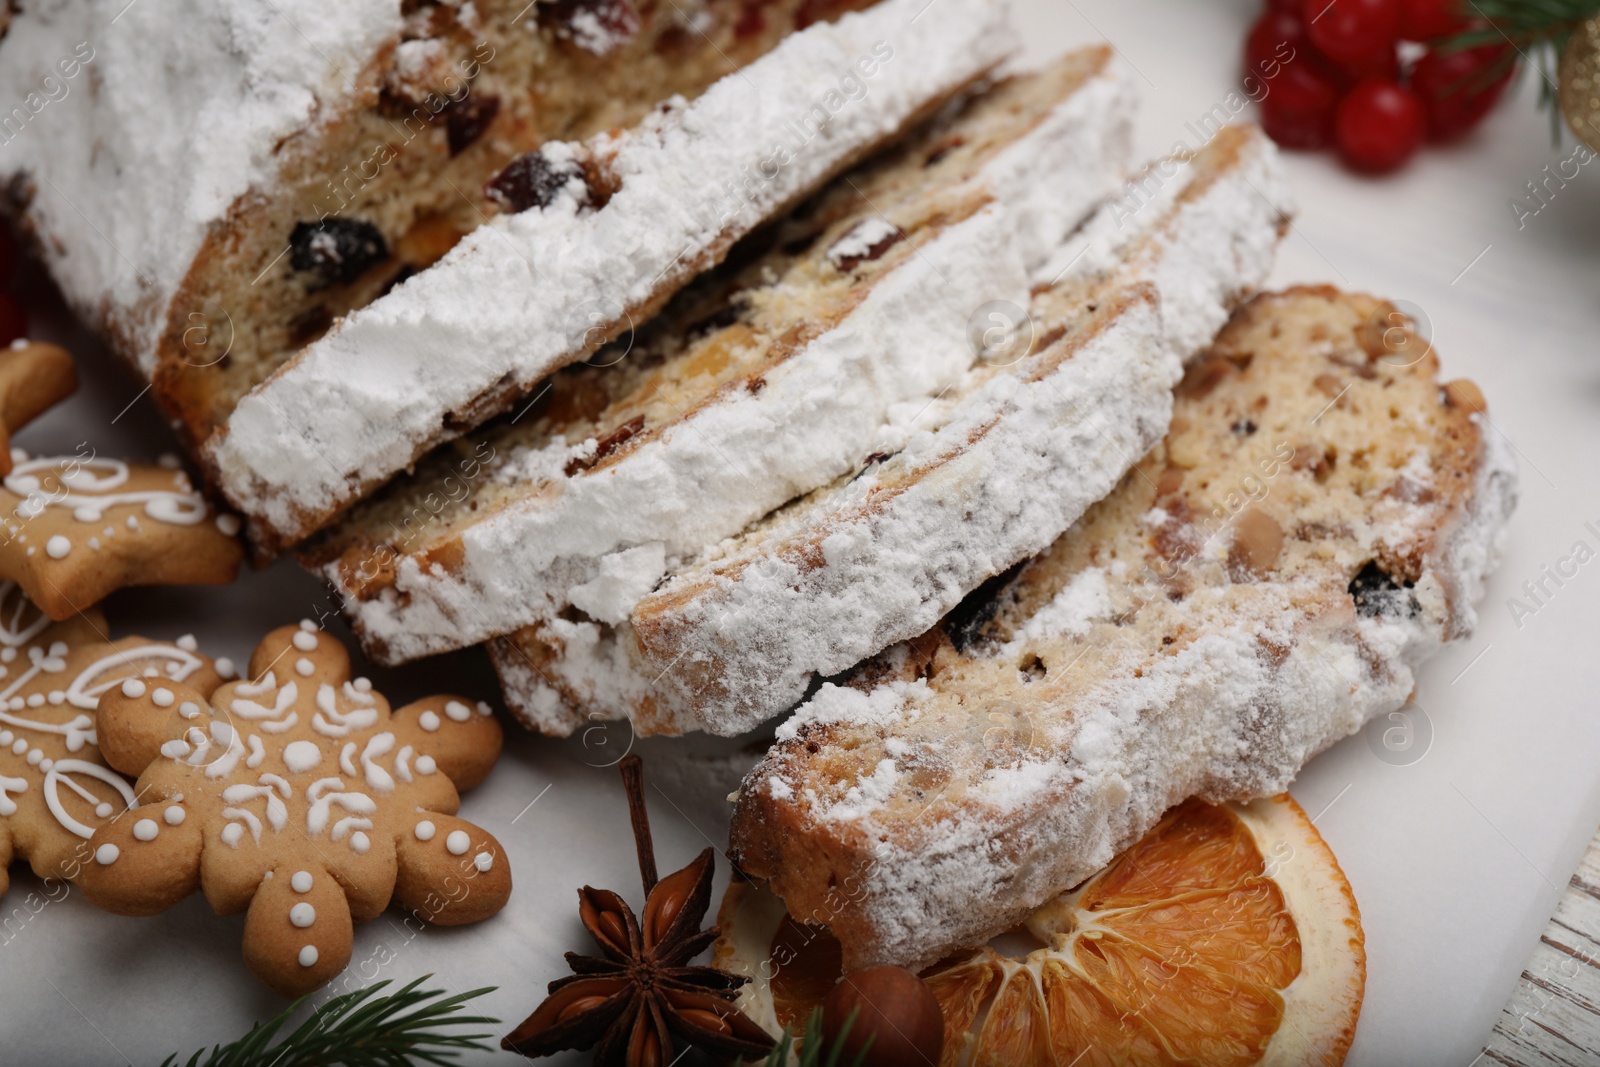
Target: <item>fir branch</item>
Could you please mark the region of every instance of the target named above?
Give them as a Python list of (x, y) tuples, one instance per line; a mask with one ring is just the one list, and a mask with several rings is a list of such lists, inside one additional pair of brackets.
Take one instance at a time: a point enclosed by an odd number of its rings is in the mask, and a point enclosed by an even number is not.
[(1551, 113), (1553, 135), (1560, 140), (1561, 118), (1557, 93), (1557, 77), (1560, 59), (1572, 35), (1588, 20), (1600, 14), (1600, 0), (1460, 0), (1458, 11), (1475, 20), (1487, 20), (1488, 25), (1480, 25), (1448, 38), (1439, 46), (1446, 51), (1457, 51), (1487, 45), (1511, 45), (1514, 50), (1488, 76), (1491, 81), (1508, 67), (1522, 60), (1536, 71), (1540, 81), (1540, 105)]
[[(871, 1038), (848, 1065), (841, 1065), (840, 1060), (848, 1034), (857, 1017), (858, 1009), (851, 1012), (832, 1047), (826, 1049), (822, 1029), (822, 1011), (817, 1007), (809, 1016), (803, 1041), (803, 1050), (799, 1058), (799, 1067), (862, 1067), (871, 1044)], [(779, 1043), (764, 1062), (763, 1067), (787, 1067), (795, 1040), (793, 1033), (786, 1028)]]
[[(482, 1040), (492, 1035), (445, 1033), (445, 1027), (484, 1025), (495, 1028), (500, 1021), (486, 1016), (455, 1016), (465, 1003), (494, 990), (488, 986), (445, 998), (441, 990), (418, 990), (418, 986), (432, 975), (423, 975), (391, 994), (376, 995), (390, 983), (385, 980), (367, 988), (335, 997), (314, 1011), (299, 1027), (275, 1045), (272, 1040), (309, 997), (301, 997), (274, 1018), (254, 1026), (248, 1034), (232, 1043), (194, 1052), (183, 1067), (321, 1067), (338, 1064), (347, 1067), (401, 1067), (412, 1062), (447, 1066), (463, 1051), (492, 1051)], [(177, 1053), (165, 1059), (161, 1067), (177, 1067)]]

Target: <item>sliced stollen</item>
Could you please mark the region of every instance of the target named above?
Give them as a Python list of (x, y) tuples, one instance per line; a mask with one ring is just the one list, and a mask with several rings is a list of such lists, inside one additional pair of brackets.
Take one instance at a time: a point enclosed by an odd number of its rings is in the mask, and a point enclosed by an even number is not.
[(1014, 45), (999, 0), (887, 0), (870, 10), (811, 26), (689, 103), (670, 103), (631, 130), (580, 144), (555, 143), (516, 163), (504, 186), (521, 211), (499, 216), (464, 239), (433, 266), (345, 318), (244, 397), (203, 449), (214, 483), (252, 522), (252, 538), (262, 552), (299, 540), (436, 444), (484, 422), (551, 372), (590, 354), (598, 344), (651, 315), (675, 290), (721, 259), (736, 241), (990, 70)]
[(973, 364), (966, 320), (984, 299), (1027, 302), (1028, 277), (1119, 182), (1127, 161), (1133, 95), (1129, 76), (1104, 47), (1077, 52), (1036, 73), (1015, 75), (949, 109), (884, 155), (846, 175), (674, 301), (654, 324), (552, 378), (534, 406), (457, 441), (386, 487), (298, 553), (337, 587), (366, 649), (388, 663), (463, 646), (577, 609), (603, 622), (624, 622), (627, 610), (677, 559), (734, 534), (773, 509), (854, 469), (899, 405), (949, 389)]
[(1516, 496), (1515, 468), (1471, 381), (1438, 385), (1436, 355), (1376, 299), (1311, 287), (1257, 297), (1240, 310), (1180, 386), (1169, 436), (1067, 534), (998, 587), (982, 590), (930, 631), (863, 664), (841, 685), (827, 684), (778, 730), (778, 743), (741, 784), (731, 830), (733, 857), (749, 875), (768, 880), (793, 913), (829, 925), (844, 947), (846, 971), (874, 963), (927, 964), (953, 948), (978, 944), (1099, 868), (1186, 797), (1239, 801), (1280, 792), (1311, 756), (1408, 699), (1421, 661), (1469, 632)]
[(690, 97), (771, 49), (790, 31), (871, 3), (867, 0), (542, 0), (168, 0), (152, 5), (116, 0), (44, 0), (0, 6), (16, 13), (0, 44), (0, 99), (8, 101), (0, 128), (0, 210), (13, 211), (73, 306), (152, 382), (152, 392), (188, 444), (201, 445), (244, 393), (343, 314), (380, 296), (399, 279), (429, 265), (501, 206), (485, 184), (516, 157), (551, 140), (578, 140), (634, 124), (674, 93)]
[(1192, 158), (1164, 160), (1147, 168), (1047, 263), (1029, 312), (1035, 352), (979, 359), (964, 379), (936, 399), (919, 403), (857, 455), (855, 468), (838, 483), (784, 508), (734, 540), (681, 567), (632, 605), (624, 622), (552, 618), (495, 647), (510, 705), (521, 710), (549, 705), (543, 685), (590, 713), (628, 714), (642, 732), (741, 732), (795, 704), (816, 676), (833, 675), (888, 645), (923, 632), (982, 582), (1048, 546), (1164, 434), (1181, 368), (1216, 333), (1231, 309), (1265, 279), (1290, 206), (1275, 148), (1255, 127), (1228, 128)]

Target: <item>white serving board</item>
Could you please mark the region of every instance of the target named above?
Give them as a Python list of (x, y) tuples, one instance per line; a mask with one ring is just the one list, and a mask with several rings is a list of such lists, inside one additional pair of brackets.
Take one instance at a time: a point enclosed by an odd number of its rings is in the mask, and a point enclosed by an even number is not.
[[(1495, 426), (1517, 445), (1524, 491), (1501, 572), (1491, 583), (1478, 634), (1425, 671), (1418, 695), (1433, 734), (1422, 758), (1383, 757), (1365, 735), (1347, 740), (1308, 767), (1294, 790), (1340, 857), (1364, 911), (1370, 983), (1351, 1063), (1466, 1064), (1473, 1060), (1600, 816), (1594, 757), (1600, 750), (1599, 562), (1584, 567), (1519, 626), (1505, 601), (1581, 538), (1600, 548), (1583, 524), (1600, 517), (1600, 177), (1588, 166), (1520, 229), (1508, 202), (1571, 149), (1553, 147), (1530, 80), (1465, 145), (1427, 152), (1396, 178), (1377, 181), (1352, 177), (1326, 155), (1290, 157), (1301, 213), (1283, 248), (1274, 283), (1331, 283), (1413, 301), (1429, 318), (1449, 377), (1470, 376), (1484, 387)], [(237, 949), (243, 918), (216, 918), (198, 897), (155, 919), (128, 920), (97, 913), (74, 894), (30, 912), (42, 886), (18, 866), (0, 917), (0, 1060), (22, 1064), (145, 1063), (235, 1036), (282, 1006), (244, 971)], [(510, 851), (516, 892), (500, 917), (475, 927), (412, 933), (394, 913), (360, 929), (347, 984), (434, 974), (441, 988), (500, 987), (477, 1005), (509, 1029), (540, 1001), (545, 983), (564, 973), (561, 951), (590, 948), (576, 917), (575, 887), (586, 882), (639, 896), (625, 807), (612, 762), (630, 743), (628, 728), (616, 725), (561, 743), (514, 731), (496, 775), (467, 799), (463, 814), (492, 830)], [(1138, 70), (1144, 92), (1138, 142), (1144, 156), (1199, 142), (1196, 126), (1215, 105), (1228, 112), (1243, 35), (1256, 7), (1241, 0), (1017, 0), (1017, 13), (1033, 56), (1105, 38)], [(205, 651), (242, 660), (267, 628), (332, 608), (320, 584), (285, 561), (228, 589), (127, 591), (107, 602), (115, 634), (198, 635)], [(87, 438), (105, 453), (148, 459), (172, 445), (141, 387), (70, 323), (45, 287), (33, 287), (37, 333), (67, 343), (80, 355), (85, 388), (18, 440), (33, 451), (70, 450)], [(740, 756), (736, 743), (644, 741), (659, 863), (667, 871), (726, 839), (726, 791)], [(444, 688), (498, 701), (485, 658), (475, 650), (398, 671), (367, 670), (382, 690), (401, 701)]]

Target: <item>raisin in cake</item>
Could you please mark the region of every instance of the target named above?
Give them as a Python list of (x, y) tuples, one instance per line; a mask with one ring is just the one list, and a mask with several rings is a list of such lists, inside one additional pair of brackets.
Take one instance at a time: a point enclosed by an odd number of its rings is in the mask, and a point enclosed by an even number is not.
[(691, 96), (772, 48), (790, 30), (867, 4), (871, 0), (513, 0), (351, 0), (331, 6), (306, 0), (191, 0), (135, 5), (107, 2), (29, 4), (0, 46), (0, 84), (8, 101), (57, 85), (62, 95), (22, 128), (6, 128), (10, 200), (73, 304), (153, 380), (156, 395), (191, 443), (204, 442), (241, 395), (338, 318), (427, 266), (506, 202), (485, 184), (522, 153), (553, 139), (582, 138), (634, 123), (674, 93)]
[(823, 915), (844, 946), (846, 970), (874, 963), (929, 964), (954, 947), (978, 944), (1095, 871), (1187, 796), (1236, 801), (1280, 792), (1310, 757), (1408, 698), (1423, 660), (1468, 633), (1516, 496), (1514, 466), (1472, 382), (1437, 383), (1437, 358), (1421, 340), (1396, 328), (1392, 306), (1322, 287), (1260, 296), (1241, 309), (1181, 385), (1168, 438), (1056, 544), (996, 587), (983, 590), (920, 638), (898, 645), (821, 690), (778, 730), (778, 743), (741, 784), (732, 827), (732, 853), (748, 874), (768, 880), (794, 914)]
[(895, 406), (949, 389), (972, 364), (965, 322), (984, 298), (1026, 303), (1029, 273), (1116, 184), (1126, 164), (1132, 94), (1129, 76), (1104, 47), (1074, 53), (1039, 73), (1012, 77), (923, 128), (885, 156), (847, 175), (673, 304), (655, 325), (600, 352), (586, 365), (555, 376), (533, 411), (515, 413), (424, 463), (412, 477), (401, 477), (301, 554), (339, 588), (366, 649), (391, 662), (458, 647), (576, 610), (604, 622), (618, 622), (676, 558), (727, 537), (781, 504), (847, 472), (874, 441)]
[(732, 243), (986, 72), (1012, 48), (998, 0), (943, 0), (918, 17), (925, 0), (888, 0), (872, 9), (808, 27), (690, 102), (673, 101), (630, 130), (579, 142), (553, 142), (511, 166), (527, 171), (492, 181), (519, 210), (502, 214), (463, 240), (435, 264), (343, 319), (242, 396), (202, 450), (214, 482), (252, 521), (254, 543), (264, 552), (301, 538), (442, 440), (454, 437), (504, 409), (545, 375), (592, 352), (594, 343), (649, 317), (672, 292), (723, 257)]
[(629, 715), (643, 732), (741, 732), (795, 704), (816, 675), (833, 675), (895, 641), (919, 635), (983, 581), (1047, 546), (1164, 434), (1181, 368), (1219, 328), (1231, 309), (1266, 277), (1290, 204), (1275, 148), (1253, 126), (1227, 129), (1196, 156), (1152, 163), (1047, 262), (1025, 328), (1038, 333), (1032, 354), (1004, 351), (979, 359), (959, 383), (916, 406), (855, 455), (855, 465), (836, 484), (792, 504), (704, 557), (681, 565), (629, 607), (626, 620), (553, 618), (494, 646), (513, 708), (549, 705), (546, 687), (590, 714)]

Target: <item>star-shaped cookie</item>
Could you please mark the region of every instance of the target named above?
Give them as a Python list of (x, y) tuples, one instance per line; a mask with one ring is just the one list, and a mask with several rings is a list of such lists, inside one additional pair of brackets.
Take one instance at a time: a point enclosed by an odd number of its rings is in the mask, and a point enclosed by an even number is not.
[(79, 881), (91, 902), (119, 914), (146, 915), (166, 909), (199, 887), (218, 914), (245, 912), (245, 962), (262, 981), (286, 996), (299, 996), (326, 983), (346, 966), (352, 950), (353, 922), (373, 919), (393, 901), (422, 922), (457, 926), (498, 913), (511, 892), (509, 864), (493, 835), (458, 817), (459, 790), (473, 787), (489, 773), (503, 743), (500, 727), (486, 706), (441, 694), (393, 711), (365, 678), (351, 679), (349, 657), (342, 645), (307, 622), (269, 633), (252, 655), (248, 681), (225, 684), (210, 699), (186, 686), (130, 681), (105, 693), (99, 708), (101, 745), (110, 764), (137, 777), (141, 806), (100, 827), (90, 842), (94, 856)]
[(18, 581), (30, 598), (53, 619), (66, 619), (125, 586), (161, 584), (218, 584), (233, 581), (243, 557), (236, 516), (214, 511), (174, 460), (163, 465), (140, 465), (100, 457), (85, 449), (75, 456), (30, 458), (14, 449), (12, 470), (0, 482), (0, 577)]
[(92, 853), (88, 842), (97, 828), (136, 802), (130, 783), (107, 767), (99, 751), (94, 711), (101, 693), (127, 679), (138, 678), (151, 685), (182, 682), (195, 692), (209, 692), (222, 681), (211, 660), (197, 653), (191, 638), (174, 644), (130, 637), (107, 644), (104, 619), (96, 611), (54, 624), (25, 598), (14, 582), (0, 582), (0, 894), (9, 887), (8, 867), (13, 860), (26, 860), (39, 877), (75, 880)]
[(0, 351), (0, 477), (10, 473), (13, 465), (10, 446), (10, 435), (74, 392), (78, 384), (74, 365), (66, 350), (51, 344), (19, 340)]

